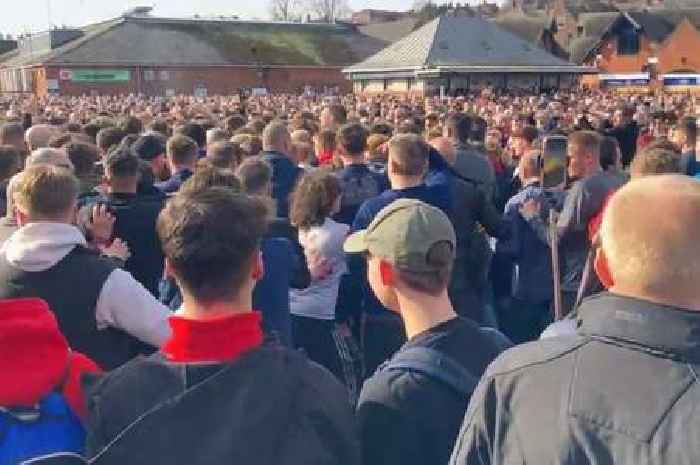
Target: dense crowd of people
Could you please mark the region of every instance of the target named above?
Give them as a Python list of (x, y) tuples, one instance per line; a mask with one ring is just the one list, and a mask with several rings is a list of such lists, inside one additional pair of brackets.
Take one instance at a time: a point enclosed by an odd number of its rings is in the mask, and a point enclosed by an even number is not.
[[(700, 290), (695, 281), (700, 261), (700, 154), (696, 155), (697, 126), (695, 100), (691, 95), (654, 96), (575, 91), (537, 96), (486, 92), (445, 98), (284, 95), (151, 98), (143, 96), (0, 96), (0, 366), (7, 377), (0, 390), (0, 464), (190, 464), (543, 464), (698, 463), (694, 414), (700, 356)], [(542, 144), (549, 135), (566, 137), (567, 185), (553, 188), (542, 181), (547, 158)]]

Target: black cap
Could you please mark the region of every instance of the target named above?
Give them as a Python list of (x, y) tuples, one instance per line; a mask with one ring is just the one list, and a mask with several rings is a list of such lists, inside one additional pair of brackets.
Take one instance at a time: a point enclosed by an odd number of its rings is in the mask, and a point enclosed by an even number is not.
[(155, 134), (148, 134), (140, 137), (132, 144), (131, 149), (132, 153), (139, 158), (146, 161), (151, 161), (160, 155), (165, 153), (166, 149), (166, 143), (163, 137)]

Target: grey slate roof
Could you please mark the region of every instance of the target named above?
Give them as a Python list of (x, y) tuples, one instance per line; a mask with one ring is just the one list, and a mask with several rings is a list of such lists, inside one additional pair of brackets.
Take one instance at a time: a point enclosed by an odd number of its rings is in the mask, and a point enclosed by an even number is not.
[(627, 13), (642, 29), (649, 38), (655, 42), (661, 42), (672, 33), (675, 28), (675, 24), (663, 16), (648, 12), (631, 12), (633, 11)]
[(358, 28), (363, 34), (390, 43), (395, 42), (411, 33), (415, 28), (417, 21), (416, 17), (408, 16), (402, 19), (394, 21), (369, 24)]
[(420, 69), (427, 69), (441, 67), (503, 67), (513, 71), (520, 67), (525, 68), (540, 68), (544, 67), (569, 68), (575, 73), (577, 66), (561, 59), (499, 27), (494, 23), (478, 18), (458, 16), (443, 16), (438, 18), (364, 61), (345, 69), (346, 72), (382, 71)]
[(524, 14), (513, 11), (509, 11), (493, 20), (499, 26), (529, 42), (536, 43), (540, 40), (543, 32), (551, 23), (551, 19), (545, 14)]
[(578, 24), (583, 27), (584, 35), (588, 37), (592, 37), (600, 39), (620, 16), (620, 12), (600, 12), (598, 13), (584, 13), (579, 16)]
[(180, 20), (160, 18), (144, 18), (126, 17), (84, 28), (84, 36), (55, 49), (41, 54), (26, 54), (12, 53), (0, 56), (0, 66), (14, 67), (39, 64), (50, 65), (146, 65), (213, 66), (261, 64), (275, 66), (345, 66), (365, 58), (385, 46), (386, 42), (360, 33), (354, 26), (346, 25), (299, 24), (232, 21)]

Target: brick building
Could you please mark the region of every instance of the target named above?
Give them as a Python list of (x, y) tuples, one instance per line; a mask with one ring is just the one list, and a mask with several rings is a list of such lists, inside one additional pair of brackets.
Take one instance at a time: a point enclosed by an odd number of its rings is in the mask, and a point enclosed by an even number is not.
[(358, 25), (365, 25), (388, 22), (397, 21), (407, 17), (411, 14), (408, 12), (371, 9), (365, 9), (352, 13), (351, 22)]
[(59, 29), (21, 39), (16, 50), (0, 55), (0, 92), (30, 92), (40, 95), (59, 93), (63, 95), (140, 93), (157, 96), (180, 94), (210, 95), (235, 93), (244, 88), (264, 88), (274, 92), (298, 92), (308, 87), (319, 90), (333, 86), (349, 91), (349, 84), (341, 72), (343, 67), (363, 59), (381, 49), (387, 42), (363, 34), (353, 25), (246, 22), (235, 20), (170, 19), (139, 15), (126, 15), (116, 19), (78, 29)]
[(454, 94), (485, 88), (516, 89), (538, 92), (544, 90), (576, 86), (578, 74), (593, 72), (590, 68), (575, 65), (559, 58), (488, 21), (481, 18), (448, 15), (439, 17), (366, 60), (343, 70), (353, 82), (354, 92), (363, 94), (395, 93), (399, 94), (434, 95), (439, 93)]
[(700, 56), (697, 52), (700, 48), (700, 33), (697, 27), (700, 22), (700, 10), (650, 10), (636, 12), (632, 11), (587, 18), (582, 18), (582, 28), (596, 30), (595, 34), (591, 36), (584, 35), (572, 51), (572, 58), (579, 63), (595, 66), (600, 70), (600, 76), (587, 78), (586, 82), (592, 86), (603, 85), (624, 85), (626, 81), (634, 81), (635, 87), (645, 81), (653, 88), (661, 88), (675, 80), (673, 75), (700, 75)]

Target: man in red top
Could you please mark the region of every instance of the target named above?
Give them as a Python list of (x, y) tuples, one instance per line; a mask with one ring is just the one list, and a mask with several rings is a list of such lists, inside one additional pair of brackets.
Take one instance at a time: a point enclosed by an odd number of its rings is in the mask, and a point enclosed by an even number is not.
[(333, 376), (298, 353), (263, 341), (260, 314), (252, 311), (252, 293), (256, 283), (264, 274), (259, 244), (267, 228), (268, 212), (264, 202), (220, 187), (197, 192), (181, 192), (168, 203), (158, 220), (158, 232), (166, 258), (166, 272), (175, 279), (183, 295), (183, 304), (178, 315), (171, 318), (172, 337), (154, 357), (136, 360), (109, 374), (93, 386), (89, 398), (90, 421), (88, 454), (99, 457), (100, 465), (166, 463), (170, 465), (224, 463), (289, 464), (316, 463), (359, 464), (359, 447), (355, 433), (353, 416), (344, 388)]

